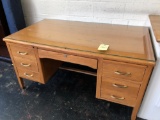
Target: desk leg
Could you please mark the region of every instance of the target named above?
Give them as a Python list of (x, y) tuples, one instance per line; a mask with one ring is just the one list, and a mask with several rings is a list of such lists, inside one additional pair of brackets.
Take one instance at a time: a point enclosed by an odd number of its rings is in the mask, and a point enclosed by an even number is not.
[(100, 90), (101, 83), (101, 79), (102, 73), (103, 71), (102, 70), (103, 66), (102, 68), (103, 64), (103, 59), (98, 59), (98, 64), (97, 73), (97, 77), (96, 90), (96, 98), (100, 98), (100, 92), (101, 88)]
[(19, 84), (21, 89), (22, 89), (26, 88), (24, 87), (24, 83), (23, 78), (19, 77), (18, 72), (15, 66), (13, 64), (14, 68), (18, 81)]
[(21, 89), (22, 89), (26, 88), (24, 86), (24, 82), (22, 78), (20, 76), (19, 78), (18, 72), (15, 66), (14, 65), (13, 63), (14, 68), (18, 81), (19, 84)]
[(12, 64), (16, 73), (17, 78), (20, 86), (23, 90), (24, 88), (24, 84), (23, 79), (19, 77), (16, 67), (14, 65), (16, 64), (14, 62), (12, 53), (10, 49), (10, 46), (7, 42), (6, 46), (7, 45), (8, 50), (10, 54), (10, 56), (12, 60), (13, 64)]
[(131, 116), (131, 120), (136, 120), (138, 110), (139, 106), (138, 108), (133, 108), (132, 115)]
[(23, 79), (17, 76), (18, 81), (21, 88), (22, 89), (26, 88), (24, 87), (24, 83)]
[(143, 80), (143, 83), (141, 85), (137, 99), (136, 105), (134, 107), (132, 113), (131, 120), (136, 120), (137, 114), (139, 109), (144, 95), (148, 82), (150, 78), (150, 76), (152, 72), (153, 66), (151, 65), (152, 66), (148, 66), (145, 73)]

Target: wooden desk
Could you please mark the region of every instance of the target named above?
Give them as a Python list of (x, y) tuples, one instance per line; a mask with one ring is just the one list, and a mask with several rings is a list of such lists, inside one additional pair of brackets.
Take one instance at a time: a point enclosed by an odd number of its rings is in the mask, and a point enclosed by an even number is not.
[[(93, 69), (98, 72), (94, 73), (81, 71), (81, 72), (97, 76), (96, 94), (96, 98), (105, 100), (133, 107), (131, 119), (135, 120), (140, 105), (148, 82), (153, 68), (155, 63), (154, 55), (148, 28), (144, 27), (125, 26), (95, 23), (89, 23), (58, 20), (44, 20), (24, 29), (3, 39), (7, 44), (14, 66), (20, 86), (23, 88), (24, 86), (22, 78), (28, 78), (26, 79), (42, 83), (46, 83), (53, 73), (60, 67), (63, 62), (75, 63), (80, 65), (87, 66)], [(108, 51), (98, 51), (97, 49), (101, 43), (110, 45)]]

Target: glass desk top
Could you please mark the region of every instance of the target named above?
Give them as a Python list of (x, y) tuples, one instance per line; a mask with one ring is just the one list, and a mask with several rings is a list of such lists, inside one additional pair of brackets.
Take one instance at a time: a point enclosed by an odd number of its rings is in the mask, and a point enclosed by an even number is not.
[[(117, 25), (98, 23), (76, 22), (74, 21), (56, 20), (45, 19), (24, 29), (17, 32), (5, 38), (4, 40), (7, 39), (26, 42), (31, 43), (56, 47), (74, 50), (89, 52), (97, 54), (110, 55), (130, 58), (151, 61), (155, 61), (149, 30), (147, 27), (139, 27), (123, 25)], [(109, 49), (106, 51), (99, 51), (98, 48), (100, 44), (105, 44), (109, 45)]]

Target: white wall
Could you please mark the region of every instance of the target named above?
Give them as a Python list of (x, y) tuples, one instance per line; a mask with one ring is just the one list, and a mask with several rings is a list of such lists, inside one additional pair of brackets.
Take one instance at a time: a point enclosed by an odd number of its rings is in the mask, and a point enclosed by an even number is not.
[(137, 25), (135, 26), (149, 26), (148, 14), (160, 14), (160, 0), (21, 0), (25, 18), (27, 25), (29, 25), (45, 18), (56, 19), (74, 20), (77, 21), (98, 22), (114, 24)]
[(160, 120), (160, 93), (159, 95), (160, 89), (160, 74), (159, 76), (160, 70), (160, 43), (157, 42), (153, 32), (153, 28), (150, 29), (150, 30), (153, 44), (155, 49), (155, 53), (157, 60), (154, 68), (150, 79), (149, 84), (145, 93), (145, 95), (143, 99), (143, 101), (141, 105), (141, 108), (139, 110), (138, 117), (148, 120)]

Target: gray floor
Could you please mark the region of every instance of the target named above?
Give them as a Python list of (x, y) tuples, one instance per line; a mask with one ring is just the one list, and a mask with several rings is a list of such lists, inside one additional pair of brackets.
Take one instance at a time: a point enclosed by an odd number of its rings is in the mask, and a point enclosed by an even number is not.
[[(0, 120), (130, 120), (131, 112), (132, 112), (132, 108), (117, 104), (108, 102), (103, 100), (99, 100), (95, 98), (96, 77), (85, 75), (77, 73), (60, 70), (51, 78), (47, 84), (43, 85), (31, 81), (25, 80), (26, 88), (25, 90), (21, 90), (17, 82), (17, 79), (14, 72), (13, 67), (10, 63), (0, 61)], [(139, 120), (141, 119), (136, 119)]]

